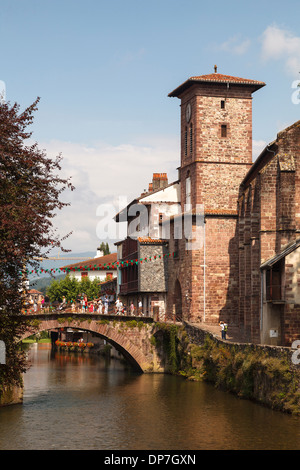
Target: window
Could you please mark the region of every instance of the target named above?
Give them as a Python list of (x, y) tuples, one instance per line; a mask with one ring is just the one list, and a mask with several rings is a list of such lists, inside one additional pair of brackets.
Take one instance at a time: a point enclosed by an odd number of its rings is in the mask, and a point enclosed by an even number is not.
[(227, 126), (228, 125), (225, 124), (221, 125), (221, 137), (227, 137)]
[(271, 267), (272, 268), (265, 271), (266, 293), (266, 300), (276, 302), (283, 301), (284, 299), (283, 279), (284, 265), (284, 259), (279, 261)]
[(191, 124), (190, 129), (190, 154), (192, 154), (193, 150), (193, 128)]
[(225, 109), (225, 100), (221, 100), (221, 109)]
[(186, 179), (186, 209), (189, 210), (191, 203), (191, 179), (188, 172), (188, 175)]
[(81, 272), (81, 278), (87, 278), (88, 276), (88, 272), (83, 272), (85, 271)]
[(186, 157), (187, 155), (187, 127), (185, 130), (185, 141), (184, 146), (185, 144), (184, 151)]

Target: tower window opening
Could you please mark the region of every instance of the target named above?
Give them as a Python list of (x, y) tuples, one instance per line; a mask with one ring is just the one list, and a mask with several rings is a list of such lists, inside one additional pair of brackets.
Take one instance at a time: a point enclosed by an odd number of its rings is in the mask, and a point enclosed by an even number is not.
[(187, 127), (185, 130), (185, 144), (184, 151), (186, 157), (187, 155)]
[(225, 100), (221, 100), (221, 109), (225, 109)]
[(221, 125), (221, 137), (227, 137), (227, 125), (225, 124), (223, 125)]
[(192, 154), (193, 150), (193, 129), (191, 124), (190, 131), (190, 154)]
[(186, 210), (188, 210), (190, 209), (191, 201), (191, 178), (189, 172), (188, 172), (186, 180)]

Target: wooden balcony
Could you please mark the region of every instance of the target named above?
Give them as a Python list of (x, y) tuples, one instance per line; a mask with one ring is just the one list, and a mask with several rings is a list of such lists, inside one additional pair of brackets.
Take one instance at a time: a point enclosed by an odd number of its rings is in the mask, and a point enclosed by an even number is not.
[(137, 244), (137, 240), (131, 239), (132, 238), (128, 238), (122, 242), (122, 259), (123, 261), (127, 261), (129, 259), (136, 258), (138, 250)]
[(125, 294), (138, 292), (138, 281), (137, 279), (135, 280), (129, 281), (125, 283), (122, 283), (119, 288), (120, 288), (120, 294)]

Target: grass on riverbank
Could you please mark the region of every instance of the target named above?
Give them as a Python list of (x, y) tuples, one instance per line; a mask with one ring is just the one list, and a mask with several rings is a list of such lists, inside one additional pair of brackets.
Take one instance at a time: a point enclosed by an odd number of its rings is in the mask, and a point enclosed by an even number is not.
[(27, 338), (23, 340), (22, 339), (22, 344), (26, 344), (43, 343), (51, 343), (51, 339), (50, 338), (46, 338), (38, 339), (30, 337), (31, 338)]

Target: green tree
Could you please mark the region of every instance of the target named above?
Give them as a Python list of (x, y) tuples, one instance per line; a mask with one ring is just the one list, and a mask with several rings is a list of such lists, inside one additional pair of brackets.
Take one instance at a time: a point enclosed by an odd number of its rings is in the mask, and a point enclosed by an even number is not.
[(110, 254), (110, 251), (108, 243), (106, 243), (102, 242), (100, 245), (100, 247), (99, 247), (102, 252), (103, 250), (103, 254), (106, 255)]
[(67, 189), (74, 189), (70, 181), (59, 176), (61, 168), (61, 155), (52, 160), (46, 156), (45, 152), (38, 149), (37, 143), (30, 144), (28, 140), (32, 134), (26, 130), (33, 121), (33, 114), (37, 109), (38, 99), (22, 113), (18, 104), (0, 102), (0, 338), (6, 343), (6, 365), (0, 368), (0, 382), (10, 385), (21, 382), (21, 373), (25, 368), (26, 361), (18, 349), (18, 342), (25, 327), (25, 318), (21, 313), (26, 299), (25, 276), (27, 266), (38, 267), (38, 263), (34, 261), (35, 257), (45, 257), (51, 248), (58, 247), (63, 250), (62, 240), (57, 234), (52, 222), (56, 212), (68, 204), (60, 201), (61, 193)]
[(80, 292), (80, 283), (77, 279), (67, 276), (63, 279), (59, 280), (55, 280), (51, 282), (50, 286), (48, 286), (46, 292), (48, 296), (51, 301), (62, 301), (63, 297), (65, 297), (68, 303), (72, 300), (76, 300), (76, 299)]

